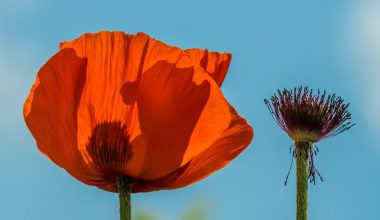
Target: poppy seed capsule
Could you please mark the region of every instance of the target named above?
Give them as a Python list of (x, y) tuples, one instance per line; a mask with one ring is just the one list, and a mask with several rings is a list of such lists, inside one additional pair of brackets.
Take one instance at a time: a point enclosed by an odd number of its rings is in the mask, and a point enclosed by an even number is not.
[(327, 138), (335, 136), (349, 129), (354, 125), (349, 122), (351, 115), (347, 109), (350, 104), (345, 104), (343, 99), (335, 94), (326, 96), (326, 92), (321, 93), (318, 89), (317, 95), (314, 95), (312, 90), (302, 86), (291, 90), (284, 89), (283, 91), (278, 90), (278, 95), (274, 94), (271, 98), (270, 101), (266, 99), (264, 101), (268, 108), (272, 116), (279, 126), (296, 142), (310, 142), (314, 143)]

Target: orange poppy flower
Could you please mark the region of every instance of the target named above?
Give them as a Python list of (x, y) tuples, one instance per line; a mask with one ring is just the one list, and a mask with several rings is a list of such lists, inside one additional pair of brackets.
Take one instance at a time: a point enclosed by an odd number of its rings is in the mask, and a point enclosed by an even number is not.
[(36, 140), (39, 150), (54, 162), (83, 183), (96, 186), (107, 191), (117, 192), (116, 175), (128, 176), (131, 180), (132, 192), (150, 191), (183, 187), (200, 180), (223, 167), (248, 146), (253, 136), (253, 130), (225, 99), (220, 89), (230, 63), (231, 55), (196, 49), (182, 50), (177, 47), (169, 46), (142, 33), (131, 35), (120, 32), (105, 32), (86, 34), (75, 40), (61, 43), (59, 52), (52, 57), (38, 72), (36, 80), (24, 105), (24, 115), (27, 126)]

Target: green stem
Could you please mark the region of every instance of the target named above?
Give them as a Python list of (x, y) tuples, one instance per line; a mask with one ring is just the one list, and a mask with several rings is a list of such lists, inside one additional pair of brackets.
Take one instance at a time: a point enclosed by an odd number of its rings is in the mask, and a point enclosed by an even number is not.
[(119, 194), (120, 208), (120, 220), (131, 220), (131, 182), (129, 178), (125, 176), (117, 176), (117, 182)]
[(309, 150), (311, 146), (312, 145), (308, 142), (296, 142), (296, 149), (297, 157), (296, 161), (297, 171), (297, 196), (296, 200), (297, 206), (297, 214), (296, 219), (299, 220), (307, 220), (308, 218), (308, 162)]

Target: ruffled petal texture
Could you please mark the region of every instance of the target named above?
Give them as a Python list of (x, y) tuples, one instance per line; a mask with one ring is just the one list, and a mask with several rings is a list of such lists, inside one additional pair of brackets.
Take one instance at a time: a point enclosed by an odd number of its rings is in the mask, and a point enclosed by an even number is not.
[(31, 90), (30, 94), (25, 103), (23, 113), (27, 125), (36, 140), (39, 150), (58, 165), (64, 168), (75, 177), (85, 183), (90, 184), (94, 181), (98, 181), (102, 179), (102, 174), (86, 166), (77, 148), (77, 120), (76, 113), (86, 78), (85, 70), (86, 66), (86, 59), (77, 57), (74, 50), (70, 49), (66, 49), (60, 51), (49, 60), (40, 70), (37, 75), (36, 81)]
[(197, 49), (182, 50), (177, 47), (169, 46), (142, 33), (131, 35), (120, 32), (108, 32), (104, 31), (94, 34), (85, 34), (75, 40), (62, 43), (60, 51), (47, 62), (38, 73), (36, 81), (24, 106), (24, 116), (27, 124), (37, 142), (39, 149), (52, 160), (82, 182), (93, 185), (108, 191), (117, 192), (116, 176), (121, 175), (130, 177), (133, 181), (132, 188), (133, 192), (142, 192), (183, 187), (200, 180), (223, 167), (248, 146), (253, 136), (253, 130), (226, 101), (219, 87), (225, 78), (231, 58), (231, 54), (223, 54)]

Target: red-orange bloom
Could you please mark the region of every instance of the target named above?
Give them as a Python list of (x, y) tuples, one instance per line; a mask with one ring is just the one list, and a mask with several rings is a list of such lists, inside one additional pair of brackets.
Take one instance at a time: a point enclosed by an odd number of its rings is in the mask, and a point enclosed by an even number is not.
[(253, 130), (225, 99), (219, 87), (223, 81), (229, 66), (231, 55), (196, 49), (182, 50), (176, 47), (169, 46), (142, 33), (130, 35), (119, 32), (102, 32), (95, 34), (85, 34), (75, 40), (62, 43), (59, 51), (38, 72), (36, 80), (24, 105), (24, 115), (27, 125), (37, 142), (39, 150), (57, 164), (65, 169), (73, 176), (84, 183), (96, 186), (108, 191), (117, 192), (116, 176), (128, 176), (132, 182), (132, 192), (150, 191), (183, 187), (200, 180), (223, 167), (248, 146), (253, 136)]

